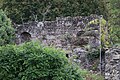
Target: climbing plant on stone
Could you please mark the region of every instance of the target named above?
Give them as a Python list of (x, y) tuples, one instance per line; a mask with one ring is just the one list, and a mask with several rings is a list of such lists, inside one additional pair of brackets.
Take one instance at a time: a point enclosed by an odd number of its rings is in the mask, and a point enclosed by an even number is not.
[(110, 45), (109, 38), (110, 40), (110, 35), (108, 33), (108, 29), (106, 23), (107, 25), (107, 21), (103, 18), (101, 19), (96, 19), (91, 21), (86, 25), (88, 26), (92, 24), (99, 24), (99, 29), (100, 27), (101, 31), (99, 34), (101, 34), (101, 46), (104, 47), (109, 47)]
[(15, 32), (13, 27), (12, 27), (10, 19), (8, 18), (7, 17), (3, 11), (4, 10), (0, 10), (0, 46), (13, 43), (14, 37), (14, 32)]

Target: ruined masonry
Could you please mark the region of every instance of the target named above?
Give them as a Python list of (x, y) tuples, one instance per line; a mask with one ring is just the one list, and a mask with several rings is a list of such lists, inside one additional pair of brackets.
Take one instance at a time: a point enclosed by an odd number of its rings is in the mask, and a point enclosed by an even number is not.
[[(95, 47), (99, 45), (99, 23), (97, 24), (92, 24), (88, 25), (90, 21), (97, 19), (99, 20), (99, 16), (95, 15), (90, 15), (92, 16), (82, 17), (81, 16), (75, 17), (64, 17), (66, 18), (57, 17), (55, 21), (36, 22), (30, 22), (19, 25), (15, 25), (16, 31), (16, 37), (17, 35), (16, 42), (18, 44), (23, 43), (23, 42), (31, 40), (39, 40), (44, 44), (50, 46), (54, 46), (58, 48), (58, 47), (60, 48), (69, 50), (69, 48), (71, 45), (75, 48), (79, 46), (81, 46), (89, 44), (93, 47)], [(88, 32), (85, 34), (83, 33)], [(92, 36), (91, 34), (92, 32)], [(87, 30), (89, 31), (86, 31)], [(71, 51), (71, 48), (70, 49)]]
[[(99, 47), (100, 43), (99, 37), (100, 35), (100, 28), (99, 24), (100, 16), (94, 15), (90, 15), (92, 16), (88, 16), (80, 17), (82, 16), (74, 17), (63, 17), (65, 18), (59, 17), (55, 19), (57, 20), (53, 21), (37, 22), (31, 22), (18, 25), (15, 25), (16, 33), (16, 44), (20, 44), (26, 41), (34, 40), (38, 40), (41, 41), (42, 44), (49, 46), (53, 46), (57, 48), (60, 48), (66, 50), (66, 52), (70, 53), (74, 53), (78, 55), (80, 60), (79, 60), (81, 65), (85, 63), (86, 59), (86, 50), (83, 48), (86, 46), (90, 46), (91, 48), (95, 48)], [(120, 49), (111, 49), (107, 51), (106, 50), (105, 59), (105, 64), (106, 62), (105, 69), (105, 79), (108, 80), (120, 80)], [(96, 20), (97, 18), (98, 22), (97, 24), (88, 24), (92, 21)]]
[(110, 48), (110, 49), (106, 51), (105, 56), (106, 54), (105, 64), (106, 62), (105, 69), (105, 80), (120, 80), (120, 47), (115, 47), (117, 48)]
[[(85, 47), (85, 46), (89, 46), (89, 47), (97, 49), (96, 48), (100, 46), (99, 35), (100, 32), (99, 27), (99, 21), (100, 17), (96, 15), (90, 15), (92, 16), (87, 16), (81, 17), (83, 16), (73, 17), (67, 17), (61, 18), (63, 17), (57, 17), (55, 21), (36, 22), (30, 22), (19, 25), (15, 25), (16, 33), (16, 43), (18, 44), (22, 43), (26, 41), (34, 40), (38, 40), (43, 44), (48, 46), (52, 46), (56, 48), (59, 48), (65, 50), (68, 55), (66, 56), (69, 57), (76, 55), (78, 56), (78, 59), (74, 59), (74, 61), (79, 63), (83, 66), (80, 67), (87, 68), (89, 67), (85, 65), (90, 65), (85, 63), (87, 63), (86, 56), (87, 51)], [(96, 20), (97, 18), (98, 22), (97, 24), (90, 24), (90, 22)]]
[[(83, 16), (73, 17), (67, 17), (61, 18), (63, 17), (57, 17), (55, 21), (36, 22), (30, 22), (14, 26), (16, 30), (16, 44), (20, 44), (26, 41), (34, 40), (38, 40), (41, 41), (42, 44), (49, 46), (53, 46), (57, 48), (60, 48), (66, 50), (67, 54), (68, 53), (70, 54), (68, 56), (73, 55), (70, 53), (74, 53), (78, 55), (79, 59), (80, 60), (76, 60), (79, 61), (81, 65), (85, 67), (87, 62), (86, 61), (86, 51), (85, 46), (88, 46), (92, 48), (93, 48), (97, 49), (95, 48), (99, 47), (100, 43), (99, 37), (100, 35), (100, 25), (99, 27), (100, 16), (94, 15), (89, 15), (91, 16), (81, 17)], [(105, 66), (105, 79), (108, 80), (120, 80), (120, 48), (118, 49), (111, 49), (107, 51), (106, 50), (105, 61), (106, 65)], [(96, 24), (90, 24), (91, 21), (95, 21), (93, 20), (98, 20), (98, 23)]]

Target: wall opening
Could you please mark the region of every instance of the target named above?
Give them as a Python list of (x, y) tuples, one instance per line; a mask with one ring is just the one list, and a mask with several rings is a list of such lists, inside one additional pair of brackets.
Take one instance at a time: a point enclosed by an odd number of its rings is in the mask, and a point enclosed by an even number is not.
[(30, 33), (26, 32), (22, 32), (24, 33), (21, 33), (21, 43), (30, 41), (31, 40), (31, 36)]

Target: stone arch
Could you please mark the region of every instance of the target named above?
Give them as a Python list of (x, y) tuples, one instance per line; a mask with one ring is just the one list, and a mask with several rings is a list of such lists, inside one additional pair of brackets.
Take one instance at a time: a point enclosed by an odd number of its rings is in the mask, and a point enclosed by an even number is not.
[(31, 39), (31, 34), (27, 32), (23, 32), (23, 34), (22, 32), (20, 36), (21, 38), (21, 43), (30, 41)]

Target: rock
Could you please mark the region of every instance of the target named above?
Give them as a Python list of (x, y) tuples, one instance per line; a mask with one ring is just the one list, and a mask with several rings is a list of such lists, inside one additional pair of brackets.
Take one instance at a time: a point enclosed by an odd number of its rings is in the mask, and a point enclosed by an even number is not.
[(116, 60), (120, 60), (120, 55), (113, 55), (113, 59)]
[(55, 36), (51, 35), (48, 35), (45, 37), (49, 40), (55, 39)]
[(65, 21), (65, 26), (68, 26), (66, 27), (71, 26), (72, 26), (72, 23), (68, 21), (66, 23)]
[(107, 50), (105, 54), (106, 55), (105, 62), (106, 63), (105, 68), (105, 79), (108, 80), (120, 80), (120, 48), (111, 48)]
[(81, 37), (83, 38), (78, 38), (74, 39), (76, 38), (72, 39), (72, 44), (76, 46), (80, 46), (87, 45), (89, 43), (89, 39), (85, 37)]

